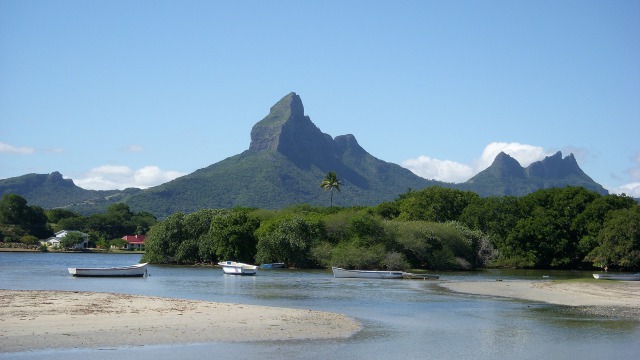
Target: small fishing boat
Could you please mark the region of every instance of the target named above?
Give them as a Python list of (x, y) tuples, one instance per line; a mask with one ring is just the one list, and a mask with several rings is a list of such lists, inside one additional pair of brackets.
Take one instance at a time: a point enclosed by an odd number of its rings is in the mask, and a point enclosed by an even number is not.
[(630, 274), (622, 274), (609, 273), (605, 274), (593, 274), (594, 279), (605, 280), (617, 280), (636, 281), (640, 281), (640, 273)]
[(278, 263), (273, 263), (261, 264), (260, 267), (262, 269), (275, 269), (284, 268), (285, 266), (286, 265), (282, 262), (276, 262)]
[(405, 273), (407, 272), (403, 273), (403, 278), (408, 279), (412, 279), (431, 280), (438, 280), (440, 276), (438, 275), (431, 274), (415, 273)]
[(67, 268), (70, 274), (75, 277), (144, 277), (147, 273), (147, 263), (142, 263), (129, 266), (119, 267), (97, 268)]
[(335, 278), (358, 278), (381, 279), (399, 279), (403, 278), (403, 271), (386, 271), (364, 270), (349, 270), (341, 268), (336, 267), (332, 267), (333, 274)]
[(225, 274), (240, 275), (256, 275), (257, 270), (258, 266), (242, 263), (231, 261), (224, 261), (217, 264), (222, 267)]

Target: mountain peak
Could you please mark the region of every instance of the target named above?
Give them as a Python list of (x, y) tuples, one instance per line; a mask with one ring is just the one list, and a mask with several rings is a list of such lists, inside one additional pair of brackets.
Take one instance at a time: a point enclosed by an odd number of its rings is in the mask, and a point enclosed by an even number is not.
[(524, 169), (517, 160), (504, 152), (500, 152), (496, 157), (491, 166), (487, 170), (497, 176), (501, 178), (524, 178), (525, 176)]
[(258, 151), (276, 151), (285, 156), (300, 167), (304, 168), (315, 165), (323, 169), (330, 166), (334, 159), (328, 158), (326, 154), (333, 154), (335, 150), (335, 144), (332, 138), (327, 134), (322, 133), (318, 127), (312, 123), (309, 117), (304, 114), (304, 107), (300, 97), (293, 91), (285, 96), (270, 108), (270, 112), (266, 117), (254, 125), (251, 132), (251, 142), (249, 150)]
[(304, 108), (301, 99), (294, 91), (285, 96), (272, 106), (268, 115), (260, 121), (254, 125), (251, 131), (251, 139), (250, 150), (255, 150), (259, 151), (268, 150), (277, 150), (279, 146), (283, 129), (288, 122), (305, 121)]

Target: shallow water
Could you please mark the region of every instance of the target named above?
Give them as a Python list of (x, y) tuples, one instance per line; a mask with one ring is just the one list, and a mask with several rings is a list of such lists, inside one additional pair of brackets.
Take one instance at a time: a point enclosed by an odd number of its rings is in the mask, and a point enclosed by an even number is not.
[[(566, 307), (523, 301), (455, 294), (436, 286), (440, 281), (334, 279), (329, 271), (260, 270), (254, 278), (224, 275), (221, 269), (204, 267), (150, 266), (148, 278), (72, 278), (67, 271), (67, 267), (96, 267), (134, 264), (140, 260), (140, 255), (126, 254), (0, 253), (0, 289), (40, 289), (111, 292), (319, 310), (343, 313), (358, 319), (363, 325), (363, 331), (348, 339), (308, 341), (248, 342), (154, 346), (144, 345), (102, 349), (73, 349), (36, 351), (20, 353), (0, 353), (2, 359), (116, 359), (129, 358), (150, 359), (201, 358), (232, 356), (237, 358), (286, 359), (428, 359), (432, 358), (445, 359), (636, 359), (640, 353), (640, 322), (581, 315)], [(441, 273), (441, 280), (532, 279), (590, 277), (590, 273), (574, 272), (509, 271), (485, 271), (472, 273)]]

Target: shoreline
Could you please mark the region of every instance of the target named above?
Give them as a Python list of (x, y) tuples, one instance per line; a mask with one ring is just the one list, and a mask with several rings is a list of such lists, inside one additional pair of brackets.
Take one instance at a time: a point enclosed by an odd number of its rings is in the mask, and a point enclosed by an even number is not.
[(0, 290), (0, 352), (17, 352), (53, 349), (114, 347), (147, 345), (219, 342), (296, 340), (347, 338), (360, 331), (361, 325), (357, 320), (342, 314), (308, 310), (200, 301), (122, 294), (74, 291), (24, 290)]
[(438, 285), (453, 292), (472, 295), (508, 298), (545, 303), (570, 307), (580, 312), (591, 315), (622, 318), (640, 321), (640, 281), (614, 281), (608, 280), (574, 281), (532, 280), (505, 280), (503, 281), (459, 281), (443, 282)]

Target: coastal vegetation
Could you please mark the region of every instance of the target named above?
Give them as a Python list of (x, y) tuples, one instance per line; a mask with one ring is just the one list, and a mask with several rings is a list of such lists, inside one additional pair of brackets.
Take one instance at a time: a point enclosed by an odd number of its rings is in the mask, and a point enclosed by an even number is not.
[[(154, 215), (144, 212), (132, 212), (126, 204), (118, 203), (110, 205), (104, 213), (85, 216), (66, 209), (51, 209), (45, 210), (38, 206), (27, 205), (27, 200), (17, 194), (8, 194), (3, 196), (0, 202), (0, 242), (7, 244), (22, 244), (26, 246), (38, 246), (41, 241), (53, 236), (55, 232), (63, 230), (75, 230), (89, 234), (90, 246), (107, 249), (112, 245), (121, 245), (123, 241), (121, 236), (135, 234), (145, 234), (158, 221)], [(72, 236), (64, 242), (63, 247), (70, 247), (80, 240)], [(15, 245), (3, 245), (7, 247), (15, 248)]]
[(120, 234), (135, 233), (147, 234), (143, 260), (153, 263), (210, 264), (227, 259), (255, 263), (283, 262), (292, 267), (303, 268), (320, 268), (332, 266), (363, 269), (424, 269), (455, 270), (487, 268), (590, 269), (595, 267), (608, 269), (635, 270), (640, 269), (640, 205), (633, 199), (624, 195), (604, 195), (579, 187), (543, 189), (522, 197), (503, 196), (483, 198), (472, 192), (440, 187), (430, 187), (419, 191), (408, 191), (392, 201), (369, 207), (323, 207), (301, 204), (277, 210), (252, 208), (202, 209), (188, 214), (177, 212), (160, 221), (148, 213), (132, 213), (125, 204), (114, 204), (103, 214), (83, 216), (63, 210), (43, 210), (37, 207), (30, 207), (16, 195), (5, 195), (0, 204), (0, 230), (4, 241), (13, 242), (42, 240), (42, 229), (53, 231), (59, 229), (84, 231), (97, 239), (112, 239)]
[(640, 265), (640, 207), (633, 198), (622, 195), (604, 195), (579, 187), (544, 189), (523, 197), (496, 197), (482, 198), (472, 192), (439, 187), (431, 187), (420, 191), (409, 191), (395, 200), (372, 207), (319, 207), (303, 204), (279, 210), (240, 208), (221, 210), (201, 210), (191, 214), (176, 213), (153, 227), (149, 234), (144, 261), (181, 264), (210, 263), (230, 259), (257, 263), (284, 262), (290, 266), (304, 268), (337, 266), (364, 269), (472, 269), (484, 267), (566, 269), (587, 269), (595, 267), (615, 269), (637, 269)]

